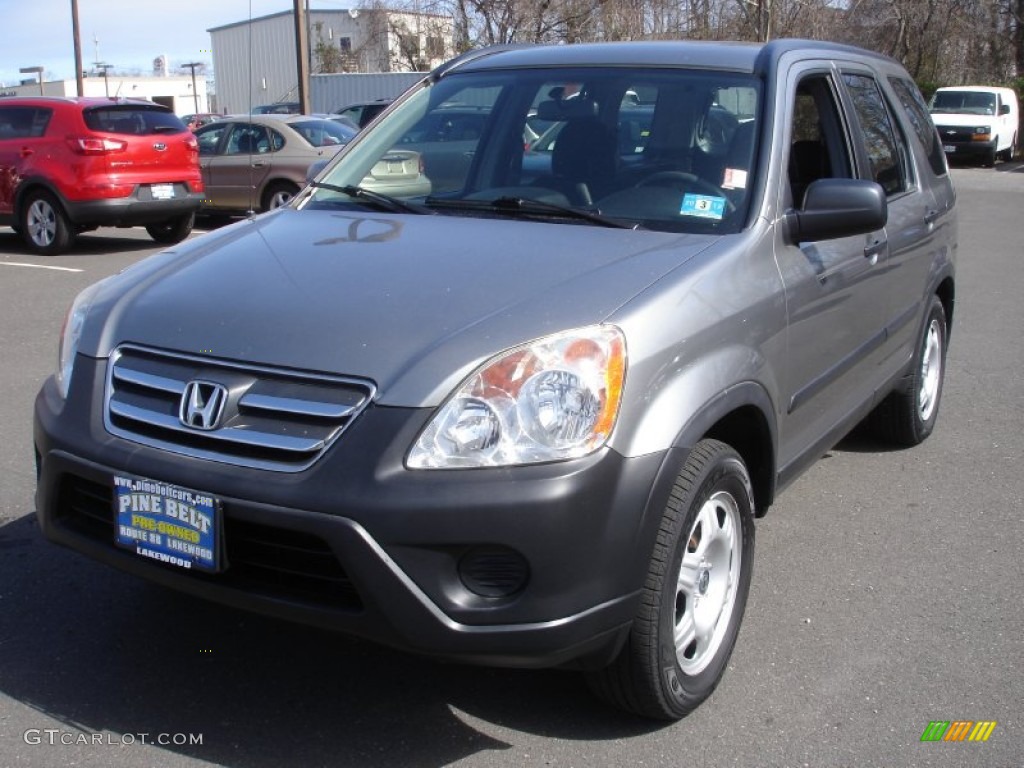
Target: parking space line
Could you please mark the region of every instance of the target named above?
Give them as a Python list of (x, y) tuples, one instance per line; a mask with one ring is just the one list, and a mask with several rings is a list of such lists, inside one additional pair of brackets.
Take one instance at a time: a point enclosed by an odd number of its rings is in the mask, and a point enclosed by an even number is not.
[(0, 265), (44, 269), (57, 271), (78, 272), (82, 272), (85, 270), (78, 268), (72, 268), (56, 266), (13, 262), (0, 261)]

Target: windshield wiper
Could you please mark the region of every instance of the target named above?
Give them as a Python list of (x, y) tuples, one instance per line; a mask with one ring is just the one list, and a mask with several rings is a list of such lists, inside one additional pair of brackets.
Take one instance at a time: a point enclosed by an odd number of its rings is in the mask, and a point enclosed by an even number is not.
[(324, 182), (310, 181), (310, 187), (321, 188), (342, 193), (359, 200), (372, 203), (390, 212), (410, 213), (422, 215), (433, 215), (432, 211), (423, 206), (381, 193), (356, 185), (336, 185)]
[(584, 221), (609, 228), (636, 229), (637, 225), (614, 220), (604, 216), (598, 211), (593, 211), (527, 198), (511, 196), (504, 196), (491, 200), (446, 199), (428, 197), (425, 201), (427, 205), (434, 207), (462, 208), (473, 210), (519, 213), (526, 215), (556, 216)]

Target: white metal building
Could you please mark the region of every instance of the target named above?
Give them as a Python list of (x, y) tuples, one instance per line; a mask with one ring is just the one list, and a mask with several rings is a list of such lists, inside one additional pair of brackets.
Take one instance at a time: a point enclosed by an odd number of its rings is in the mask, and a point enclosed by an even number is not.
[[(372, 73), (415, 70), (426, 71), (453, 56), (453, 21), (447, 16), (378, 10), (309, 10), (307, 22), (310, 56), (310, 74), (330, 72)], [(291, 10), (210, 29), (219, 112), (247, 113), (255, 106), (298, 99), (294, 15)]]
[[(150, 76), (116, 75), (111, 73), (106, 77), (93, 74), (83, 79), (83, 95), (91, 97), (115, 96), (128, 98), (147, 99), (171, 108), (178, 115), (208, 112), (207, 86), (205, 76), (197, 73), (194, 92), (192, 76), (188, 75)], [(41, 89), (39, 83), (25, 84), (4, 88), (4, 94), (22, 96), (77, 96), (77, 85), (74, 79), (43, 82)]]

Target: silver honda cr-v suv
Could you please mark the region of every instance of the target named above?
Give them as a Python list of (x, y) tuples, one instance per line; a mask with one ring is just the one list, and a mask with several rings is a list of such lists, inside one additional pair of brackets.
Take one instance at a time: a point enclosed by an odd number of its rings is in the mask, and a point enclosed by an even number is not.
[(712, 692), (734, 647), (751, 579), (755, 523), (787, 483), (863, 420), (886, 441), (909, 446), (926, 439), (936, 423), (954, 301), (955, 197), (940, 142), (912, 78), (896, 62), (860, 49), (805, 41), (778, 41), (765, 45), (665, 42), (486, 49), (467, 54), (425, 77), (342, 152), (286, 207), (173, 247), (83, 291), (69, 311), (57, 369), (35, 404), (38, 519), (47, 538), (148, 579), (220, 602), (348, 632), (417, 653), (477, 664), (578, 667), (605, 700), (653, 718), (681, 718)]

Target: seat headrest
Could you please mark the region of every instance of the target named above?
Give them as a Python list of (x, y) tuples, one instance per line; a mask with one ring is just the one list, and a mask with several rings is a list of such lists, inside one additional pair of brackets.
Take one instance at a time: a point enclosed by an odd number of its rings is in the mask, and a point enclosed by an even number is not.
[(598, 116), (598, 106), (596, 102), (590, 99), (573, 97), (559, 101), (551, 100), (540, 102), (537, 111), (537, 117), (542, 120), (549, 121), (559, 121), (586, 118), (592, 118)]

